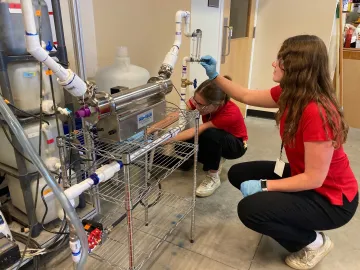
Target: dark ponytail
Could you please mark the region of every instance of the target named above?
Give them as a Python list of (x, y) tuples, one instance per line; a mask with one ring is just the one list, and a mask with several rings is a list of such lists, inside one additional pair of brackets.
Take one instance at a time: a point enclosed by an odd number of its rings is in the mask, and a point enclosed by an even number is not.
[[(207, 80), (202, 83), (199, 86), (195, 91), (195, 93), (197, 93), (201, 95), (209, 104), (218, 105), (226, 104), (230, 99), (230, 96), (229, 96), (219, 88), (213, 80)], [(227, 75), (223, 76), (223, 77), (231, 81), (233, 81), (231, 77)]]

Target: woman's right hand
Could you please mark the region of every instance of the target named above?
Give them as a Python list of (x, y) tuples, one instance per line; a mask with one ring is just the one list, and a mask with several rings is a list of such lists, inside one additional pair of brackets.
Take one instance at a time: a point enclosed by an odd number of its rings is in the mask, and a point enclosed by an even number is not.
[(219, 75), (217, 71), (216, 70), (216, 60), (212, 57), (208, 55), (202, 57), (201, 60), (200, 64), (205, 68), (207, 76), (208, 76), (210, 80), (212, 80), (214, 79)]

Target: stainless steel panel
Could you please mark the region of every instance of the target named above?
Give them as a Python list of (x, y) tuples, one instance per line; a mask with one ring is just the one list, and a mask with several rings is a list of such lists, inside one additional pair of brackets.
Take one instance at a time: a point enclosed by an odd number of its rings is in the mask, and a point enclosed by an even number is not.
[(166, 102), (164, 96), (161, 100), (157, 99), (153, 100), (149, 99), (147, 102), (140, 104), (132, 104), (123, 109), (119, 112), (115, 114), (105, 117), (107, 118), (100, 119), (97, 125), (98, 130), (98, 135), (100, 139), (105, 139), (115, 141), (123, 141), (144, 130), (147, 126), (159, 121), (163, 119), (165, 115), (166, 111)]

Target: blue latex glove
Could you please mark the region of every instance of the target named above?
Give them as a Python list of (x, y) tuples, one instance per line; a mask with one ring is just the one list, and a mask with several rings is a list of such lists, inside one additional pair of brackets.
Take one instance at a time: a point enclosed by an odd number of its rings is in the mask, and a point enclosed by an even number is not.
[(255, 194), (255, 193), (262, 192), (261, 184), (261, 180), (250, 180), (243, 182), (240, 187), (240, 189), (244, 197)]
[(200, 64), (205, 68), (207, 76), (211, 79), (211, 80), (216, 78), (219, 75), (217, 71), (216, 70), (216, 60), (212, 57), (208, 55), (202, 57), (201, 60)]

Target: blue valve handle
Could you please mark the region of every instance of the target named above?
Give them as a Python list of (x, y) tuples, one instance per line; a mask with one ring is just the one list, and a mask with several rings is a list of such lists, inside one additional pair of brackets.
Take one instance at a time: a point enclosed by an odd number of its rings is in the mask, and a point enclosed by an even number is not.
[(53, 48), (53, 47), (50, 41), (49, 40), (46, 46), (46, 50), (50, 52)]
[(197, 87), (197, 79), (194, 79), (193, 86), (195, 90)]

